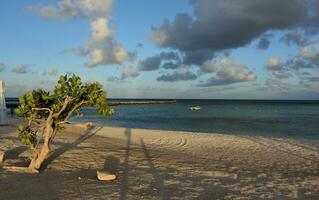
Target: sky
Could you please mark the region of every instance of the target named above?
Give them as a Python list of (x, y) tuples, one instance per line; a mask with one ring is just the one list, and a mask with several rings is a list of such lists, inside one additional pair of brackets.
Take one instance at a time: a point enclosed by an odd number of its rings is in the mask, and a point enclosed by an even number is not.
[(6, 82), (6, 96), (15, 97), (35, 88), (43, 88), (51, 91), (60, 75), (78, 74), (85, 82), (98, 81), (108, 93), (110, 98), (156, 98), (227, 99), (319, 99), (319, 0), (154, 0), (142, 0), (136, 1), (110, 0), (2, 0), (0, 6), (0, 79)]

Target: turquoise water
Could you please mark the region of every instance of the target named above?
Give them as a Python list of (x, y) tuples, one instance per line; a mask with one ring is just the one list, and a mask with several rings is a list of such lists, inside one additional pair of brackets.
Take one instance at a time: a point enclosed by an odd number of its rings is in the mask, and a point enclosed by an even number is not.
[[(115, 111), (114, 115), (108, 118), (101, 117), (97, 114), (95, 109), (89, 108), (85, 108), (81, 111), (85, 116), (79, 119), (74, 118), (73, 122), (86, 122), (91, 121), (97, 124), (118, 127), (169, 130), (215, 133), (221, 133), (247, 135), (257, 135), (278, 136), (311, 138), (319, 138), (319, 101), (268, 101), (246, 100), (178, 100), (178, 104), (158, 105), (130, 106), (122, 106), (114, 107)], [(193, 112), (189, 110), (189, 106), (199, 106), (203, 109), (197, 112)]]

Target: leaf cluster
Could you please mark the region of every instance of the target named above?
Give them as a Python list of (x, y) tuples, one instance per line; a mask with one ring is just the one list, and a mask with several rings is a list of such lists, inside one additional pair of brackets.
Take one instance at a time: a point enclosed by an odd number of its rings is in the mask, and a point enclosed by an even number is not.
[(48, 114), (49, 114), (48, 111), (43, 110), (39, 111), (35, 111), (31, 109), (34, 108), (50, 108), (51, 105), (54, 104), (54, 99), (50, 96), (49, 92), (45, 91), (42, 89), (38, 89), (36, 90), (30, 91), (24, 94), (23, 96), (19, 97), (19, 100), (20, 104), (16, 111), (19, 115), (24, 117), (26, 120), (31, 121), (35, 121), (43, 118), (47, 118)]
[(30, 146), (35, 147), (35, 146), (37, 142), (36, 132), (31, 129), (30, 126), (26, 126), (20, 125), (18, 128), (18, 133), (19, 137), (21, 140), (23, 144)]

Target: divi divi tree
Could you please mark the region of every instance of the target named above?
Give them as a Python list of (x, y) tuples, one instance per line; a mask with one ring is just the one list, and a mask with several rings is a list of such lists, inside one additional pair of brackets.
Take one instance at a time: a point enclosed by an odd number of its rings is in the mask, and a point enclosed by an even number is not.
[(81, 78), (75, 75), (69, 76), (65, 75), (60, 77), (58, 82), (54, 89), (53, 93), (40, 89), (35, 90), (28, 92), (19, 98), (20, 104), (16, 111), (21, 116), (27, 121), (27, 125), (20, 125), (18, 128), (18, 133), (22, 142), (27, 145), (34, 151), (29, 166), (30, 170), (39, 170), (42, 164), (48, 156), (50, 152), (50, 144), (58, 133), (63, 131), (65, 125), (73, 115), (76, 112), (83, 106), (87, 106), (96, 107), (99, 113), (104, 116), (108, 116), (112, 114), (113, 110), (106, 102), (107, 93), (103, 91), (102, 86), (98, 83), (82, 83)]

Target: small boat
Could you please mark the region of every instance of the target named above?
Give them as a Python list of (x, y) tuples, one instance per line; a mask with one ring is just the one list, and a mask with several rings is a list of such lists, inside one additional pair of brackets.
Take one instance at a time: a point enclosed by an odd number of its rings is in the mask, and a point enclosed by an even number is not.
[(192, 111), (198, 111), (202, 108), (199, 106), (195, 106), (188, 108)]

